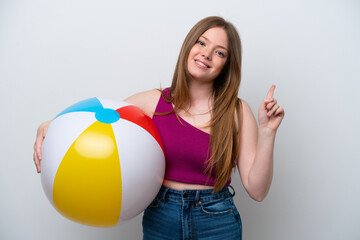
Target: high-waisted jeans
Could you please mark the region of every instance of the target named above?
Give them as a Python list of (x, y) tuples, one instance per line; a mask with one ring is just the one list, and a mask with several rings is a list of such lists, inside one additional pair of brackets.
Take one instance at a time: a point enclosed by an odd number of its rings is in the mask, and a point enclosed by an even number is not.
[[(242, 225), (240, 216), (233, 201), (233, 197), (235, 193), (234, 189), (230, 185), (213, 195), (212, 190), (190, 190), (178, 191), (166, 187), (162, 187), (157, 196), (144, 213), (143, 220), (143, 240), (236, 240), (242, 239)], [(230, 187), (232, 192), (228, 191)]]

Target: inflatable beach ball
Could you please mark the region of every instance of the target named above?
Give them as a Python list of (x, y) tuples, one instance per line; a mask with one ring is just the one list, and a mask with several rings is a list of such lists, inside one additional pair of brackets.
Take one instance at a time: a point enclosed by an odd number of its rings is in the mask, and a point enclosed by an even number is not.
[(156, 196), (162, 184), (165, 168), (165, 158), (160, 136), (152, 120), (137, 107), (124, 102), (120, 102), (99, 98), (92, 98), (80, 102), (71, 106), (56, 116), (49, 126), (48, 131), (43, 143), (43, 153), (41, 178), (43, 189), (49, 200), (59, 213), (71, 220), (82, 224), (99, 227), (110, 227), (133, 218), (144, 210)]

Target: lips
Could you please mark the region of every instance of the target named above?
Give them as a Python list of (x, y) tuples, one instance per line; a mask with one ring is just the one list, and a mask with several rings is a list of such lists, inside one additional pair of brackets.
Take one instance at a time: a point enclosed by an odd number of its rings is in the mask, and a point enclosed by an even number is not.
[(195, 63), (202, 68), (206, 69), (211, 67), (205, 62), (198, 59), (195, 59)]

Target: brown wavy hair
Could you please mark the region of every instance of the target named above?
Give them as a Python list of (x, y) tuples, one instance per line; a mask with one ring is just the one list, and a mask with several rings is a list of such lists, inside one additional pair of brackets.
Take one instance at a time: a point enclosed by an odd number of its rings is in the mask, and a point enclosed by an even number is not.
[(190, 105), (190, 97), (188, 85), (188, 81), (191, 77), (187, 69), (187, 60), (191, 49), (203, 33), (209, 29), (215, 27), (221, 27), (226, 31), (229, 42), (229, 49), (228, 58), (223, 70), (215, 79), (213, 87), (213, 96), (214, 100), (210, 125), (210, 141), (209, 152), (211, 155), (207, 163), (205, 174), (211, 175), (215, 170), (216, 174), (216, 180), (214, 188), (214, 192), (222, 189), (226, 184), (231, 176), (232, 170), (236, 164), (236, 160), (239, 154), (239, 132), (241, 128), (242, 116), (241, 102), (238, 98), (238, 91), (241, 80), (241, 43), (239, 35), (236, 29), (232, 24), (217, 16), (211, 16), (201, 20), (190, 30), (183, 43), (178, 59), (173, 77), (172, 84), (170, 88), (170, 97), (164, 97), (175, 105), (173, 112), (177, 113), (181, 109), (187, 110)]

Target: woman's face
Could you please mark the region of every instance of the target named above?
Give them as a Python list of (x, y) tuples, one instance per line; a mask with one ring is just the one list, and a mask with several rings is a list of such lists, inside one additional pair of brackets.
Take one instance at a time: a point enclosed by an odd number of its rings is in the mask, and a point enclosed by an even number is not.
[(229, 46), (227, 34), (223, 28), (219, 27), (214, 27), (206, 31), (201, 35), (196, 43), (190, 51), (187, 61), (187, 68), (192, 78), (191, 80), (204, 81), (213, 81), (221, 72), (224, 67), (228, 57), (229, 50)]

